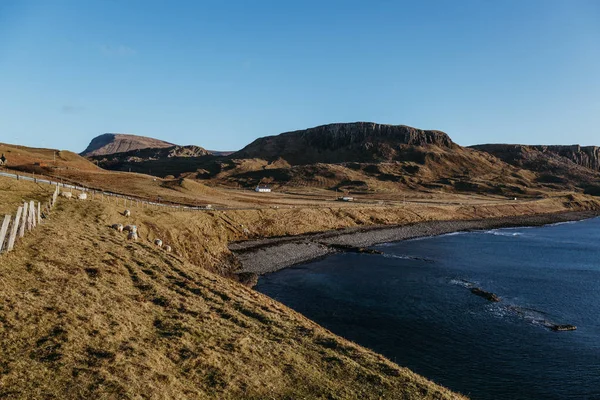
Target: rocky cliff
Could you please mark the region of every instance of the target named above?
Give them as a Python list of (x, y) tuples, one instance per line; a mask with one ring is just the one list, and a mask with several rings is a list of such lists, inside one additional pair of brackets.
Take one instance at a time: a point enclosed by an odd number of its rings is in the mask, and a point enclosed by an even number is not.
[[(579, 145), (535, 145), (501, 144), (486, 144), (473, 146), (474, 149), (487, 152), (501, 159), (506, 162), (514, 165), (523, 166), (542, 172), (547, 166), (547, 164), (562, 163), (572, 163), (596, 171), (600, 171), (600, 147), (594, 146), (589, 146), (583, 147)], [(546, 159), (546, 163), (542, 162)]]
[(128, 134), (112, 133), (107, 133), (96, 137), (92, 140), (84, 152), (81, 153), (82, 156), (95, 156), (126, 152), (134, 150), (150, 148), (163, 148), (175, 146), (174, 144), (152, 138)]
[(431, 145), (450, 149), (456, 147), (447, 134), (440, 131), (422, 130), (402, 125), (389, 125), (366, 122), (356, 122), (354, 123), (335, 123), (297, 131), (283, 133), (279, 135), (259, 138), (243, 149), (233, 154), (232, 157), (241, 159), (256, 158), (268, 160), (275, 160), (281, 158), (292, 164), (300, 165), (320, 162), (326, 163), (385, 161), (396, 160), (407, 147), (417, 147)]
[(573, 145), (569, 146), (535, 146), (538, 150), (546, 152), (553, 152), (574, 162), (579, 165), (595, 170), (600, 171), (600, 147), (594, 146), (586, 146)]

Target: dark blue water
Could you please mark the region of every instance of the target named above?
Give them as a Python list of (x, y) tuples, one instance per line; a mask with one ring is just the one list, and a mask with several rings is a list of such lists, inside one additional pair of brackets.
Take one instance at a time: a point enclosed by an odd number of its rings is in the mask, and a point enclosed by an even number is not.
[[(445, 386), (477, 399), (600, 399), (600, 218), (586, 221), (535, 228), (504, 229), (482, 232), (448, 235), (377, 246), (387, 255), (337, 254), (319, 261), (287, 269), (261, 277), (257, 289), (298, 311), (339, 335), (385, 355), (390, 359)], [(472, 294), (468, 288), (471, 283), (503, 298), (500, 303), (493, 303)], [(547, 323), (572, 324), (579, 328), (571, 332), (554, 332), (543, 326)]]

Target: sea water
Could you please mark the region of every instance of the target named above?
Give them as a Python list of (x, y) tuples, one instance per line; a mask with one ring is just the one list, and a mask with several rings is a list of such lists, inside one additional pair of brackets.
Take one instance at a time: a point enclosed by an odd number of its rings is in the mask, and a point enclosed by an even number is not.
[[(600, 218), (533, 228), (514, 228), (445, 235), (376, 246), (384, 255), (342, 253), (314, 262), (286, 269), (261, 277), (256, 289), (298, 311), (337, 334), (384, 355), (393, 361), (442, 385), (476, 399), (600, 399)], [(470, 292), (472, 286), (495, 293), (502, 299), (495, 304)], [(570, 324), (578, 326), (576, 331), (554, 332), (546, 326), (552, 324)]]

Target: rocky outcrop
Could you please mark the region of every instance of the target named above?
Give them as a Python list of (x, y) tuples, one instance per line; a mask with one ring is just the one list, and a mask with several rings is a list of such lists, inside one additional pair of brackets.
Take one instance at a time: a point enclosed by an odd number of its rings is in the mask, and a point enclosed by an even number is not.
[(401, 158), (405, 161), (408, 148), (427, 146), (436, 146), (450, 149), (458, 146), (454, 144), (448, 135), (441, 131), (427, 130), (422, 130), (402, 125), (390, 125), (367, 122), (356, 122), (354, 123), (335, 123), (258, 139), (238, 152), (233, 154), (232, 158), (257, 158), (272, 161), (282, 158), (291, 164), (301, 165), (321, 162), (326, 163), (383, 161)]
[(369, 254), (380, 255), (385, 254), (381, 251), (377, 250), (363, 247), (344, 244), (332, 244), (320, 243), (321, 245), (328, 246), (333, 249), (337, 251), (346, 252), (356, 253)]
[(494, 293), (483, 290), (482, 289), (477, 287), (474, 287), (470, 289), (471, 293), (486, 299), (489, 301), (494, 302), (500, 302), (500, 298), (495, 294)]
[(567, 324), (562, 324), (558, 325), (554, 325), (550, 326), (550, 329), (554, 331), (573, 331), (577, 329), (577, 327), (573, 325)]
[(153, 148), (163, 148), (175, 146), (174, 144), (152, 138), (128, 134), (112, 133), (107, 133), (96, 137), (92, 140), (84, 152), (81, 153), (82, 156), (96, 156), (127, 152), (134, 150)]

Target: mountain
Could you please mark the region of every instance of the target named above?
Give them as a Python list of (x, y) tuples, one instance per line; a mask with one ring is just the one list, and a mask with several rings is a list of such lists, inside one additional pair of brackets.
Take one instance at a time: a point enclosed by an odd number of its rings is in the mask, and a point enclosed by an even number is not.
[(175, 146), (174, 144), (152, 138), (128, 134), (112, 133), (107, 133), (96, 137), (91, 141), (86, 150), (81, 153), (82, 156), (92, 156), (105, 155), (149, 148), (163, 148)]
[(435, 145), (442, 148), (451, 149), (456, 146), (445, 132), (418, 129), (402, 125), (388, 125), (369, 122), (357, 122), (353, 123), (337, 123), (260, 138), (256, 140), (241, 150), (231, 155), (232, 158), (245, 159), (258, 158), (271, 161), (281, 158), (293, 165), (321, 163), (359, 162), (369, 162), (399, 160), (405, 160), (411, 157), (413, 146)]
[[(197, 146), (177, 146), (163, 143), (158, 148), (147, 141), (142, 144), (153, 147), (109, 154), (95, 154), (87, 157), (103, 168), (114, 170), (138, 172), (159, 176), (206, 180), (220, 185), (250, 187), (260, 183), (269, 183), (278, 187), (312, 187), (360, 192), (410, 190), (489, 193), (507, 196), (539, 196), (548, 189), (594, 191), (600, 175), (599, 149), (594, 147), (556, 146), (486, 145), (469, 148), (458, 145), (444, 132), (437, 130), (425, 130), (403, 125), (391, 125), (368, 122), (336, 123), (259, 138), (239, 151), (229, 154), (212, 152)], [(110, 151), (118, 149), (115, 144)]]

